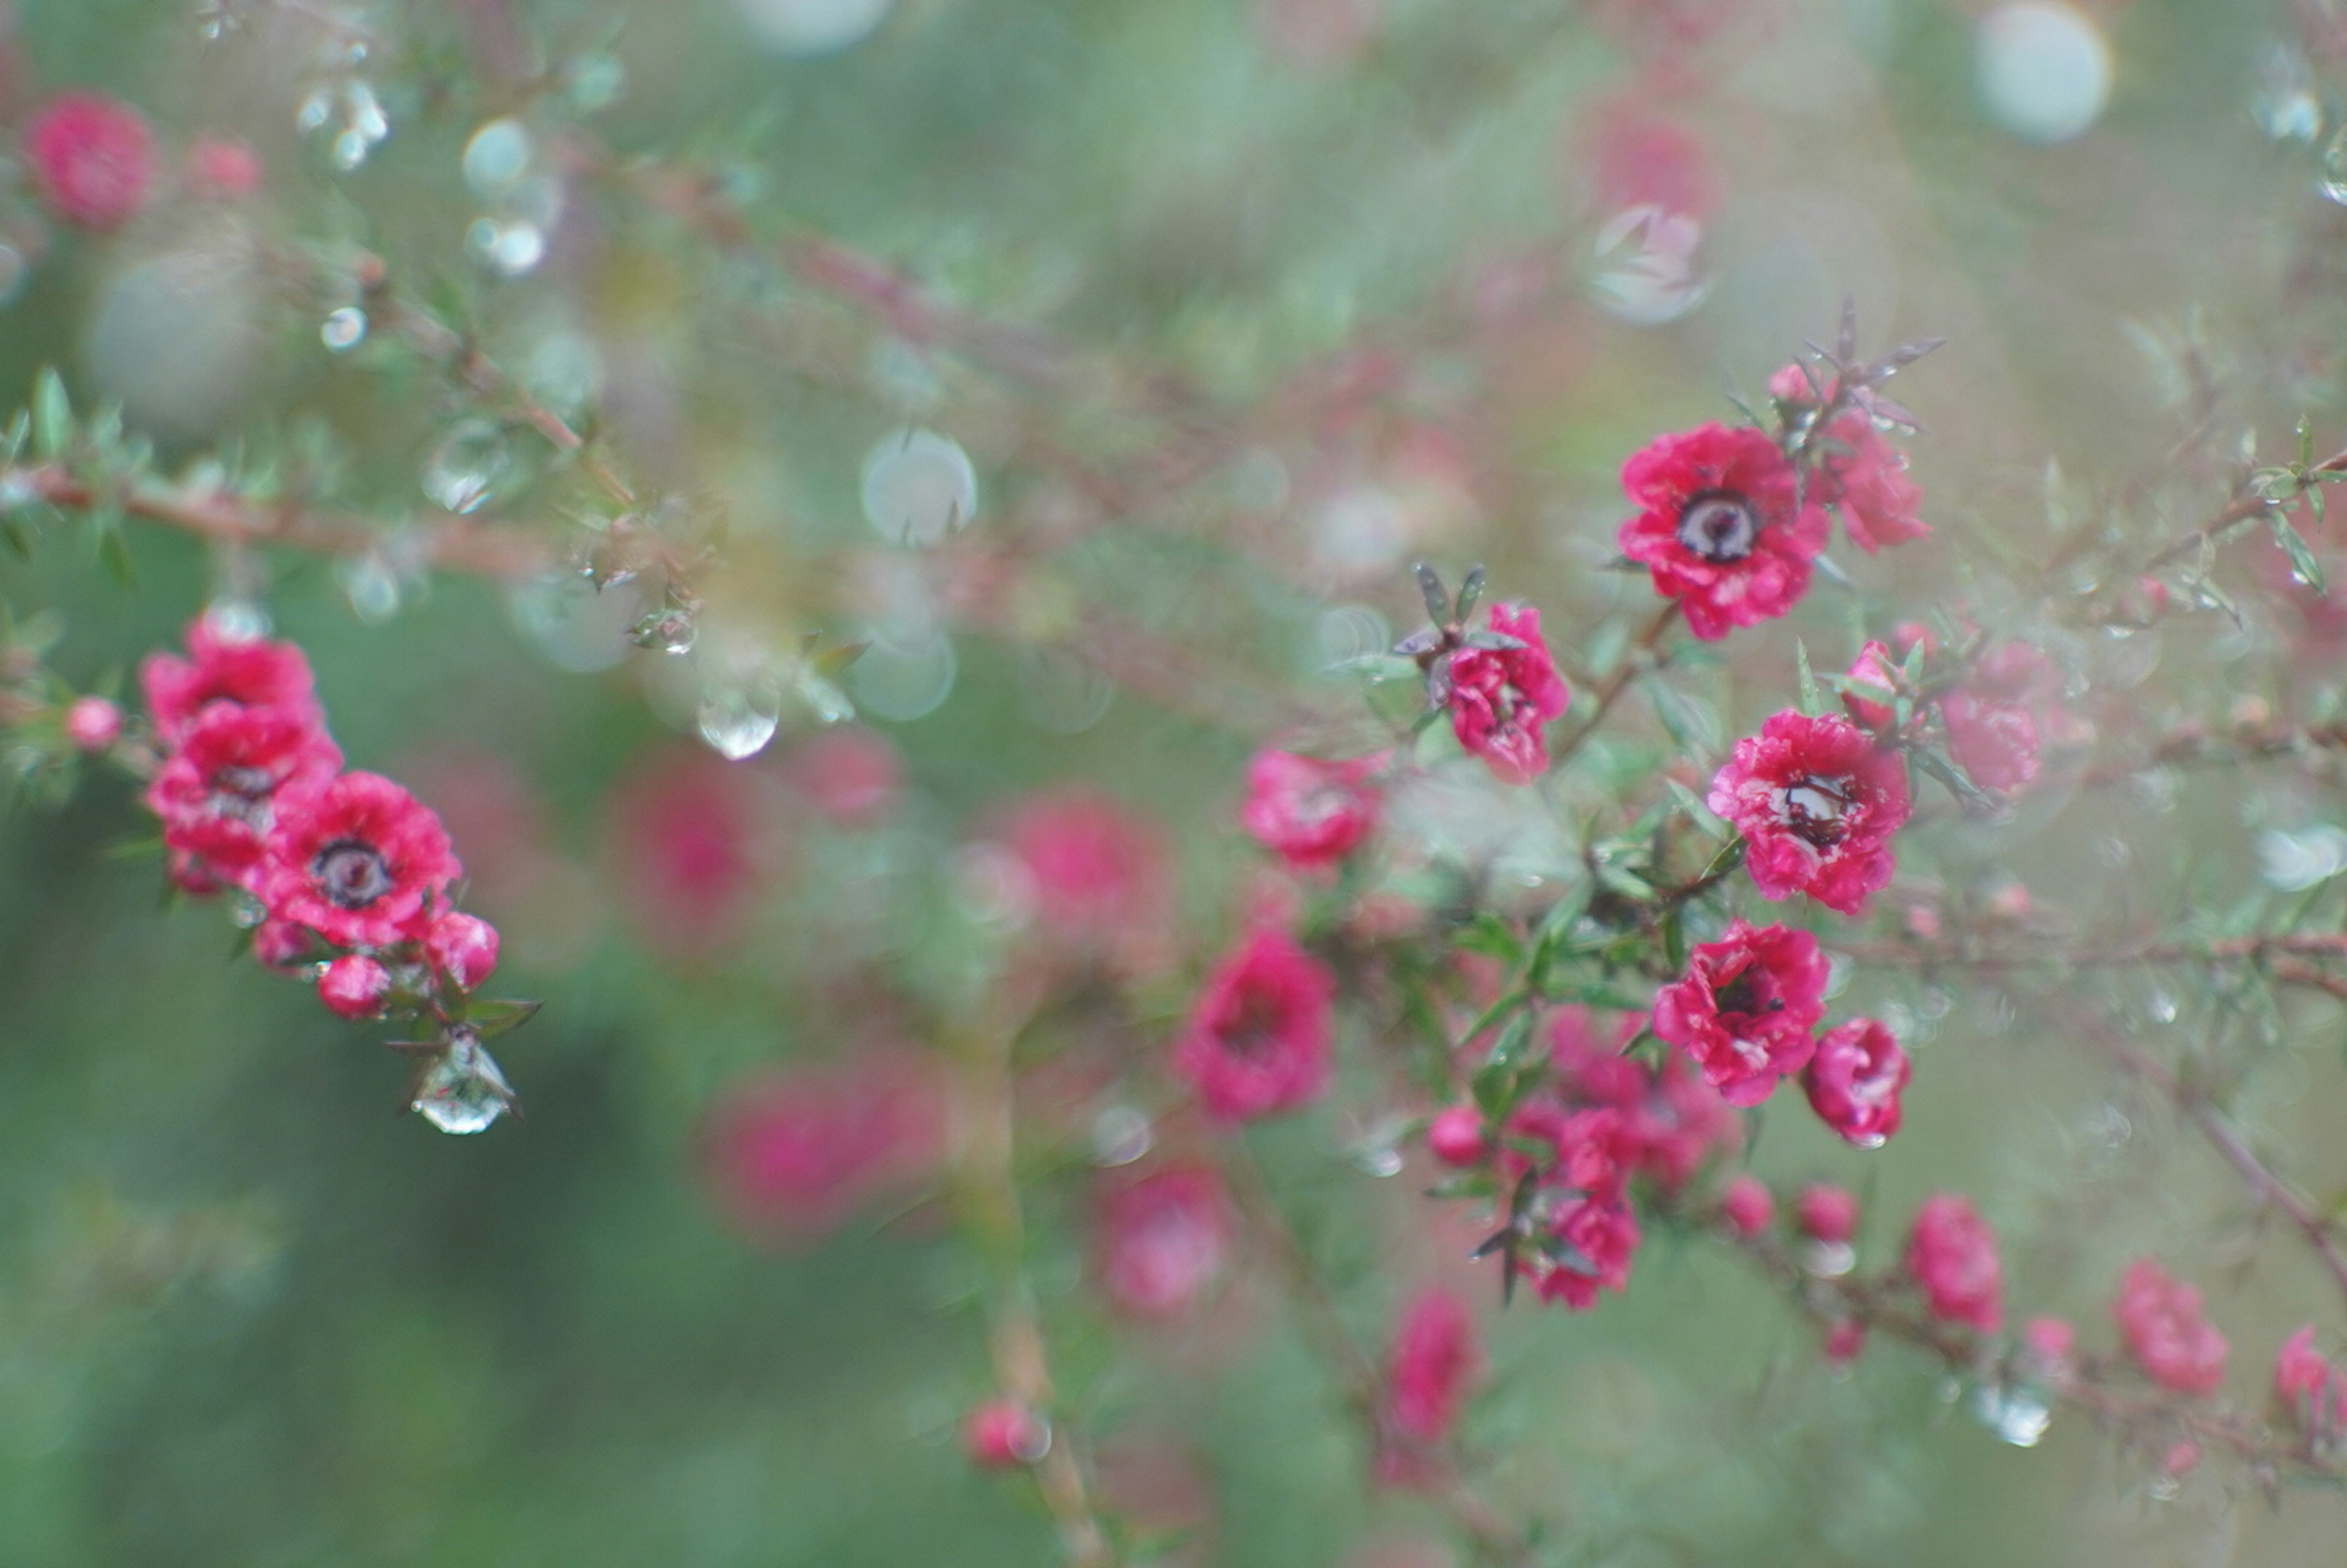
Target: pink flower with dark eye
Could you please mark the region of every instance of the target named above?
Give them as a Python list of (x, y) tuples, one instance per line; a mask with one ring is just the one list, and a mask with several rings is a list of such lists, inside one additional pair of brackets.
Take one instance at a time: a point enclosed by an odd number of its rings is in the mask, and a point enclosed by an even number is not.
[(1212, 1116), (1225, 1122), (1243, 1121), (1296, 1109), (1324, 1091), (1330, 1072), (1335, 979), (1326, 967), (1281, 932), (1260, 927), (1248, 934), (1209, 976), (1174, 1051), (1174, 1070), (1190, 1083)]
[(1968, 1324), (1985, 1333), (1994, 1333), (2003, 1324), (2002, 1268), (1994, 1235), (1968, 1200), (1957, 1194), (1937, 1194), (1926, 1199), (1914, 1220), (1905, 1260), (1908, 1274), (1922, 1289), (1931, 1315), (1947, 1321)]
[(2153, 1258), (2135, 1261), (2124, 1276), (2111, 1312), (2137, 1363), (2154, 1381), (2178, 1392), (2205, 1395), (2215, 1391), (2223, 1380), (2229, 1348), (2224, 1336), (2204, 1319), (2199, 1289), (2167, 1274)]
[(1878, 1147), (1899, 1130), (1901, 1119), (1901, 1092), (1910, 1079), (1911, 1061), (1889, 1027), (1874, 1020), (1860, 1020), (1840, 1025), (1823, 1035), (1803, 1075), (1803, 1086), (1815, 1113), (1844, 1140), (1863, 1148)]
[(274, 801), (274, 820), (255, 887), (272, 917), (306, 927), (338, 947), (386, 947), (424, 935), (432, 905), (462, 873), (438, 817), (393, 781), (370, 773), (353, 772), (322, 782), (305, 781), (281, 791)]
[(1538, 609), (1501, 603), (1490, 607), (1490, 630), (1509, 644), (1494, 648), (1478, 647), (1471, 638), (1448, 659), (1446, 703), (1459, 744), (1485, 762), (1494, 775), (1510, 784), (1526, 784), (1549, 765), (1544, 725), (1566, 711), (1571, 692), (1558, 672), (1542, 637)]
[(321, 999), (328, 1009), (343, 1019), (356, 1020), (379, 1016), (391, 988), (391, 976), (381, 963), (364, 955), (346, 954), (327, 964), (317, 983)]
[(2278, 1353), (2274, 1368), (2274, 1392), (2301, 1429), (2321, 1439), (2334, 1439), (2347, 1429), (2347, 1377), (2315, 1348), (2316, 1328), (2309, 1324), (2288, 1337)]
[(222, 700), (211, 703), (180, 733), (179, 743), (149, 783), (146, 804), (162, 819), (165, 844), (223, 882), (243, 883), (263, 857), (279, 794), (290, 786), (323, 782), (340, 770), (343, 759), (337, 748), (300, 709), (270, 706), (246, 707)]
[(1527, 1271), (1540, 1297), (1577, 1311), (1594, 1307), (1600, 1290), (1625, 1290), (1634, 1259), (1642, 1238), (1634, 1212), (1627, 1204), (1614, 1204), (1593, 1198), (1571, 1202), (1552, 1214), (1530, 1244), (1533, 1254)]
[(1266, 747), (1256, 754), (1248, 767), (1248, 794), (1241, 811), (1242, 825), (1256, 840), (1298, 870), (1332, 866), (1348, 857), (1376, 828), (1380, 794), (1371, 780), (1385, 760), (1382, 755), (1327, 762)]
[(314, 727), (323, 727), (308, 661), (300, 648), (289, 642), (223, 635), (208, 618), (198, 618), (184, 634), (189, 657), (159, 652), (149, 656), (141, 667), (141, 681), (153, 726), (167, 743), (175, 744), (200, 712), (215, 702), (284, 710)]
[(1622, 526), (1618, 540), (1624, 555), (1648, 567), (1657, 593), (1679, 600), (1693, 635), (1706, 641), (1723, 638), (1730, 629), (1788, 614), (1808, 589), (1813, 559), (1825, 546), (1827, 516), (1811, 502), (1797, 506), (1796, 470), (1771, 438), (1758, 430), (1712, 425), (1659, 439), (1630, 458), (1623, 470), (1623, 487), (1642, 513)]
[(1438, 1287), (1420, 1292), (1404, 1310), (1389, 1351), (1385, 1399), (1379, 1416), (1378, 1479), (1387, 1485), (1419, 1484), (1436, 1471), (1428, 1451), (1448, 1440), (1482, 1363), (1470, 1311), (1455, 1296)]
[(108, 231), (127, 221), (144, 207), (151, 181), (150, 134), (146, 121), (135, 108), (112, 97), (87, 92), (68, 92), (53, 98), (39, 110), (25, 129), (21, 149), (46, 201), (64, 220), (85, 228)]
[(1094, 1272), (1103, 1295), (1119, 1309), (1138, 1318), (1170, 1318), (1188, 1312), (1220, 1275), (1227, 1263), (1234, 1225), (1229, 1199), (1218, 1173), (1208, 1164), (1172, 1164), (1108, 1188), (1096, 1208)]
[(1847, 916), (1860, 914), (1871, 894), (1888, 884), (1896, 867), (1890, 842), (1911, 811), (1904, 764), (1896, 753), (1879, 747), (1871, 736), (1840, 715), (1811, 717), (1788, 711), (1768, 719), (1759, 736), (1739, 739), (1706, 797), (1710, 809), (1737, 826), (1747, 840), (1746, 866), (1758, 892), (1773, 900), (1802, 893)]
[(1812, 934), (1777, 925), (1759, 929), (1738, 918), (1717, 942), (1697, 945), (1691, 953), (1687, 976), (1657, 992), (1652, 1022), (1656, 1036), (1682, 1050), (1730, 1106), (1757, 1105), (1772, 1092), (1780, 1077), (1801, 1070), (1815, 1049), (1813, 1028), (1822, 1017), (1829, 967)]

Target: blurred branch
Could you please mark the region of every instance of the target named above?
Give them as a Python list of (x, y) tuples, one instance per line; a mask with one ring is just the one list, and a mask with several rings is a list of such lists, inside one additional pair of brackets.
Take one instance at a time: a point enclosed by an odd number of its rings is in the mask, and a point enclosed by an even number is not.
[(1679, 600), (1671, 600), (1657, 612), (1614, 667), (1593, 691), (1593, 708), (1581, 728), (1559, 745), (1552, 754), (1550, 768), (1553, 772), (1577, 753), (1603, 724), (1608, 714), (1639, 675), (1661, 668), (1665, 660), (1661, 649), (1679, 614)]

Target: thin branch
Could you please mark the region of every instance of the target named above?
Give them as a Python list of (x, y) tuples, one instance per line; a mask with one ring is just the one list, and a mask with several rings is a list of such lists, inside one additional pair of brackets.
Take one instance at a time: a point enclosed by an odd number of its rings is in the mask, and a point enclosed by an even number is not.
[(1667, 601), (1643, 630), (1613, 670), (1593, 690), (1591, 709), (1581, 728), (1553, 750), (1550, 771), (1559, 769), (1590, 740), (1638, 675), (1661, 666), (1660, 648), (1679, 617), (1680, 603), (1675, 599)]

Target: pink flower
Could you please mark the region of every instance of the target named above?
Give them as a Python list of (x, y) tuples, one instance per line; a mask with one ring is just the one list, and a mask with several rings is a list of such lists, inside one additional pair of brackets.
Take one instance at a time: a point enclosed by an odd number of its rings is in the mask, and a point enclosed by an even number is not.
[(1822, 1353), (1828, 1361), (1837, 1367), (1843, 1367), (1853, 1361), (1863, 1352), (1868, 1338), (1868, 1327), (1863, 1320), (1852, 1317), (1839, 1318), (1828, 1327), (1821, 1345)]
[(1637, 1028), (1631, 1020), (1609, 1037), (1595, 1029), (1583, 1009), (1567, 1008), (1558, 1010), (1552, 1030), (1552, 1056), (1568, 1104), (1610, 1106), (1621, 1115), (1621, 1159), (1670, 1192), (1683, 1188), (1716, 1152), (1732, 1153), (1742, 1145), (1743, 1122), (1718, 1092), (1678, 1056), (1666, 1057), (1657, 1068), (1622, 1054), (1622, 1047)]
[(67, 92), (50, 100), (25, 128), (22, 151), (50, 206), (68, 222), (94, 230), (115, 229), (134, 216), (146, 203), (151, 178), (150, 138), (147, 123), (135, 108), (95, 92)]
[(1593, 1308), (1601, 1288), (1619, 1292), (1626, 1288), (1634, 1258), (1642, 1238), (1634, 1212), (1628, 1205), (1592, 1198), (1568, 1204), (1553, 1214), (1533, 1243), (1535, 1255), (1528, 1272), (1540, 1296), (1576, 1311)]
[(997, 835), (1030, 878), (1037, 921), (1047, 937), (1091, 950), (1115, 948), (1125, 938), (1148, 933), (1165, 919), (1172, 893), (1168, 850), (1155, 826), (1104, 794), (1079, 786), (1030, 795), (1008, 813)]
[(487, 921), (463, 912), (448, 912), (435, 918), (425, 936), (425, 951), (435, 969), (462, 990), (472, 990), (486, 981), (497, 967), (501, 945), (498, 931)]
[(141, 668), (141, 680), (151, 720), (165, 743), (174, 744), (204, 709), (216, 702), (282, 709), (314, 726), (323, 726), (308, 661), (299, 647), (288, 642), (220, 635), (208, 618), (198, 618), (187, 630), (185, 641), (190, 658), (159, 652), (149, 656)]
[(717, 1204), (738, 1230), (753, 1240), (770, 1244), (814, 1240), (838, 1227), (865, 1202), (929, 1170), (938, 1157), (944, 1117), (935, 1087), (921, 1073), (885, 1061), (839, 1068), (771, 1072), (731, 1088), (708, 1115), (702, 1138), (703, 1168)]
[[(1922, 492), (1906, 474), (1907, 456), (1886, 439), (1865, 407), (1840, 412), (1809, 447), (1819, 459), (1809, 482), (1812, 499), (1837, 509), (1850, 540), (1867, 552), (1927, 537), (1932, 530), (1916, 516)], [(1819, 394), (1799, 365), (1788, 365), (1772, 376), (1768, 388), (1788, 418), (1818, 405)], [(1838, 395), (1839, 381), (1829, 377), (1823, 390), (1829, 400)]]
[(664, 749), (631, 767), (610, 805), (610, 826), (618, 876), (623, 886), (622, 906), (636, 917), (645, 937), (663, 952), (690, 958), (723, 948), (740, 935), (774, 871), (757, 774), (699, 749)]
[[(1899, 665), (1887, 646), (1877, 640), (1868, 641), (1846, 674), (1850, 680), (1895, 692), (1901, 684), (1898, 673)], [(1844, 690), (1840, 697), (1845, 710), (1855, 723), (1877, 734), (1891, 729), (1896, 719), (1896, 710), (1889, 703)]]
[(1679, 600), (1693, 635), (1706, 641), (1723, 638), (1730, 629), (1788, 614), (1808, 589), (1811, 561), (1825, 543), (1829, 522), (1814, 504), (1797, 507), (1794, 467), (1770, 438), (1756, 429), (1729, 429), (1715, 423), (1659, 439), (1627, 460), (1623, 472), (1624, 488), (1642, 514), (1622, 526), (1618, 541), (1624, 555), (1649, 567), (1657, 593)]
[(257, 961), (269, 968), (283, 969), (292, 968), (310, 955), (315, 940), (312, 934), (301, 927), (280, 920), (265, 919), (254, 929), (251, 951)]
[(166, 845), (220, 881), (242, 884), (262, 860), (279, 793), (292, 786), (319, 784), (335, 775), (343, 762), (338, 750), (306, 713), (298, 708), (239, 706), (231, 701), (212, 702), (179, 736), (179, 744), (148, 786), (147, 804), (162, 820)]
[(1449, 1106), (1435, 1115), (1429, 1126), (1427, 1135), (1430, 1152), (1441, 1163), (1457, 1168), (1480, 1164), (1490, 1156), (1492, 1149), (1484, 1131), (1484, 1119), (1481, 1111), (1471, 1104)]
[(1948, 1321), (1971, 1325), (1984, 1333), (1994, 1333), (2003, 1322), (2002, 1268), (1993, 1233), (1967, 1199), (1956, 1194), (1936, 1194), (1926, 1199), (1917, 1214), (1906, 1255), (1906, 1270), (1923, 1292), (1931, 1315)]
[(1296, 1109), (1316, 1098), (1326, 1087), (1331, 1068), (1333, 974), (1281, 931), (1257, 927), (1225, 958), (1209, 977), (1174, 1050), (1174, 1068), (1196, 1091), (1210, 1115), (1224, 1122), (1244, 1121)]
[(1219, 1174), (1209, 1165), (1172, 1164), (1108, 1188), (1095, 1210), (1095, 1274), (1104, 1296), (1121, 1311), (1140, 1318), (1171, 1318), (1187, 1313), (1219, 1276), (1227, 1261), (1234, 1225), (1229, 1202)]
[(1335, 866), (1351, 854), (1376, 828), (1380, 794), (1369, 780), (1386, 760), (1380, 755), (1341, 761), (1322, 761), (1267, 747), (1255, 755), (1248, 768), (1248, 795), (1240, 816), (1246, 832), (1293, 866), (1303, 870)]
[(2137, 1259), (2125, 1274), (2112, 1313), (2136, 1360), (2153, 1380), (2178, 1392), (2200, 1395), (2213, 1392), (2222, 1383), (2229, 1348), (2224, 1336), (2202, 1317), (2200, 1291), (2166, 1273), (2153, 1258)]
[(2027, 787), (2039, 775), (2041, 745), (2049, 728), (2060, 733), (2076, 727), (2075, 719), (2058, 709), (2058, 674), (2043, 652), (2026, 642), (2008, 641), (1992, 648), (1976, 661), (1962, 685), (1942, 698), (1939, 706), (1947, 734), (1949, 754), (1981, 787), (2010, 794)]
[(204, 192), (226, 199), (242, 199), (257, 193), (263, 178), (263, 164), (258, 152), (247, 142), (233, 138), (206, 137), (195, 140), (187, 150), (187, 164), (192, 182)]
[(1000, 1470), (1017, 1469), (1040, 1459), (1050, 1450), (1050, 1427), (1023, 1402), (1001, 1398), (982, 1404), (969, 1410), (962, 1425), (962, 1440), (965, 1452), (972, 1463), (983, 1469)]
[(1548, 767), (1544, 725), (1566, 711), (1571, 692), (1556, 670), (1541, 631), (1539, 610), (1532, 607), (1493, 603), (1489, 611), (1491, 631), (1521, 646), (1478, 648), (1471, 640), (1449, 658), (1447, 703), (1455, 736), (1467, 753), (1482, 758), (1495, 776), (1510, 784), (1527, 784)]
[(1847, 1142), (1864, 1148), (1878, 1147), (1899, 1130), (1901, 1119), (1900, 1094), (1911, 1074), (1911, 1062), (1889, 1027), (1874, 1020), (1856, 1020), (1826, 1032), (1803, 1074), (1803, 1086), (1815, 1113)]
[(1795, 1207), (1795, 1223), (1801, 1234), (1811, 1240), (1829, 1246), (1849, 1243), (1856, 1235), (1860, 1215), (1860, 1205), (1856, 1195), (1844, 1188), (1824, 1184), (1808, 1184), (1798, 1195)]
[(1788, 710), (1768, 719), (1758, 736), (1740, 739), (1706, 797), (1710, 809), (1737, 826), (1747, 839), (1746, 866), (1758, 892), (1778, 901), (1802, 892), (1841, 914), (1857, 915), (1896, 870), (1890, 840), (1910, 814), (1904, 764), (1896, 753), (1878, 747), (1872, 738), (1840, 714), (1809, 717)]
[(2316, 1328), (2310, 1324), (2291, 1336), (2281, 1346), (2273, 1368), (2276, 1397), (2291, 1410), (2301, 1429), (2323, 1437), (2334, 1437), (2347, 1427), (2347, 1377), (2315, 1348)]
[(101, 753), (110, 748), (120, 736), (124, 715), (118, 704), (103, 697), (89, 695), (77, 699), (67, 707), (63, 723), (67, 738), (77, 749), (87, 753)]
[(887, 820), (897, 811), (905, 793), (905, 764), (896, 747), (883, 735), (856, 724), (827, 729), (791, 752), (789, 774), (825, 820), (845, 826), (869, 826)]
[(346, 954), (326, 965), (318, 982), (319, 996), (328, 1009), (343, 1019), (355, 1020), (377, 1017), (391, 989), (391, 976), (381, 963), (364, 955)]
[(1737, 1237), (1748, 1239), (1766, 1232), (1774, 1217), (1775, 1199), (1767, 1184), (1748, 1174), (1738, 1174), (1727, 1184), (1720, 1197), (1721, 1216)]
[(2072, 1325), (2063, 1318), (2042, 1315), (2026, 1320), (2022, 1330), (2023, 1344), (2030, 1363), (2039, 1376), (2057, 1380), (2069, 1375), (2075, 1352), (2075, 1332)]
[(1386, 1397), (1379, 1419), (1378, 1480), (1390, 1486), (1421, 1483), (1434, 1468), (1428, 1451), (1447, 1440), (1482, 1364), (1471, 1313), (1456, 1297), (1436, 1286), (1419, 1293), (1403, 1312), (1389, 1352)]
[(307, 927), (336, 947), (384, 947), (423, 936), (431, 906), (462, 873), (438, 817), (393, 781), (373, 774), (354, 771), (323, 781), (305, 779), (281, 790), (273, 800), (274, 818), (255, 888), (272, 917)]
[(1718, 941), (1695, 947), (1686, 979), (1661, 989), (1655, 999), (1652, 1027), (1659, 1038), (1684, 1050), (1709, 1083), (1733, 1106), (1757, 1105), (1772, 1092), (1780, 1076), (1799, 1071), (1816, 1048), (1811, 1030), (1823, 1015), (1828, 966), (1813, 935), (1778, 925), (1758, 929), (1737, 918)]

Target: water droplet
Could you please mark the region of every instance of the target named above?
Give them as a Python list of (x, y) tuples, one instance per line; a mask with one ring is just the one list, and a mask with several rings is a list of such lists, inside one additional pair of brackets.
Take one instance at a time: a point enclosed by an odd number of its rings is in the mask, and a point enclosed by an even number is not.
[(1051, 734), (1079, 735), (1100, 722), (1111, 706), (1115, 688), (1098, 664), (1080, 650), (1070, 647), (1034, 647), (1021, 650), (1019, 663), (1020, 705), (1030, 721)]
[(357, 619), (369, 625), (383, 624), (396, 615), (402, 604), (403, 589), (397, 574), (380, 555), (372, 554), (338, 560), (333, 575)]
[(671, 606), (649, 612), (637, 622), (630, 634), (632, 640), (638, 646), (673, 655), (682, 655), (692, 651), (697, 637), (697, 626), (691, 613), (682, 608)]
[(784, 56), (804, 56), (836, 53), (858, 43), (876, 28), (891, 9), (894, 0), (733, 0), (738, 11), (770, 49)]
[(460, 1031), (451, 1040), (446, 1051), (426, 1066), (415, 1085), (411, 1107), (442, 1132), (456, 1134), (477, 1133), (488, 1128), (514, 1105), (514, 1092), (494, 1060), (471, 1033)]
[(2096, 858), (2106, 866), (2112, 869), (2123, 868), (2132, 860), (2133, 852), (2131, 845), (2124, 839), (2115, 836), (2106, 836), (2099, 840), (2096, 847)]
[(2106, 1152), (2115, 1152), (2122, 1148), (2131, 1140), (2134, 1129), (2131, 1120), (2116, 1103), (2104, 1101), (2088, 1109), (2080, 1116), (2079, 1131), (2088, 1143)]
[(856, 703), (879, 717), (903, 723), (925, 717), (943, 704), (953, 689), (958, 676), (958, 661), (952, 640), (938, 632), (907, 645), (884, 637), (875, 637), (847, 671), (847, 682)]
[(507, 277), (522, 276), (535, 270), (543, 261), (547, 248), (544, 233), (537, 225), (526, 221), (498, 222), (486, 218), (477, 220), (468, 231), (467, 242), (480, 259), (496, 272)]
[(618, 99), (625, 84), (625, 71), (621, 63), (611, 55), (596, 55), (573, 63), (567, 95), (573, 109), (581, 114), (590, 114), (608, 107)]
[(528, 174), (533, 150), (530, 134), (518, 119), (502, 117), (481, 125), (467, 142), (461, 158), (460, 170), (467, 186), (485, 201), (494, 200), (519, 183)]
[(321, 340), (330, 352), (339, 354), (348, 352), (364, 340), (369, 327), (368, 318), (364, 311), (355, 306), (344, 306), (334, 311), (326, 317), (321, 328)]
[(2311, 144), (2321, 136), (2325, 118), (2321, 101), (2314, 89), (2306, 60), (2298, 51), (2283, 45), (2270, 46), (2260, 62), (2258, 87), (2251, 105), (2251, 115), (2263, 132), (2275, 141)]
[(2067, 141), (2083, 134), (2098, 120), (2110, 97), (2114, 67), (2108, 45), (2096, 24), (2064, 0), (2011, 0), (1983, 18), (1976, 36), (1976, 81), (1983, 106), (1991, 119), (2016, 138), (2044, 145)]
[(1800, 1255), (1801, 1265), (1810, 1274), (1826, 1278), (1839, 1277), (1850, 1272), (1856, 1262), (1856, 1250), (1847, 1242), (1828, 1242), (1812, 1240), (1805, 1245)]
[(509, 462), (509, 451), (503, 431), (487, 420), (467, 419), (452, 427), (435, 447), (424, 465), (422, 482), (425, 494), (448, 511), (466, 514), (478, 508)]
[(2146, 1012), (2155, 1021), (2161, 1024), (2173, 1024), (2179, 1015), (2180, 1005), (2175, 994), (2163, 987), (2154, 986), (2148, 993), (2146, 1003)]
[(2336, 203), (2347, 204), (2347, 128), (2343, 128), (2325, 148), (2319, 161), (2318, 185), (2321, 194)]
[(1389, 1178), (1399, 1173), (1404, 1168), (1405, 1159), (1399, 1149), (1389, 1143), (1378, 1143), (1358, 1148), (1352, 1154), (1353, 1163), (1365, 1173), (1375, 1178)]
[(868, 521), (885, 538), (908, 545), (933, 545), (968, 524), (976, 517), (979, 502), (977, 477), (969, 457), (958, 441), (931, 430), (907, 426), (886, 435), (866, 455), (862, 473), (861, 501)]
[(297, 112), (297, 128), (305, 135), (323, 128), (334, 112), (335, 96), (330, 87), (320, 87), (306, 95)]
[(1386, 652), (1394, 641), (1388, 621), (1372, 608), (1360, 604), (1346, 604), (1324, 611), (1316, 622), (1311, 670), (1314, 673), (1348, 660)]
[(2035, 1389), (2024, 1385), (2008, 1388), (1986, 1381), (1974, 1389), (1973, 1410), (1980, 1420), (2004, 1441), (2019, 1448), (2034, 1448), (2042, 1439), (2050, 1425), (2052, 1412), (2050, 1404)]
[(274, 624), (267, 610), (256, 600), (240, 596), (222, 595), (211, 600), (204, 611), (207, 623), (216, 636), (225, 641), (251, 641), (268, 637)]
[(771, 671), (758, 671), (741, 676), (713, 680), (705, 684), (697, 714), (697, 728), (703, 741), (726, 759), (738, 762), (758, 753), (769, 743), (778, 728), (782, 703), (782, 685)]
[(1918, 998), (1917, 1009), (1922, 1018), (1935, 1021), (1945, 1019), (1952, 1009), (1954, 999), (1952, 993), (1945, 987), (1935, 985), (1926, 985)]
[(1153, 1128), (1147, 1115), (1133, 1106), (1116, 1103), (1102, 1110), (1095, 1118), (1092, 1129), (1093, 1159), (1096, 1164), (1105, 1167), (1126, 1166), (1147, 1155), (1153, 1143)]
[(2285, 892), (2309, 889), (2347, 870), (2347, 831), (2331, 824), (2317, 824), (2297, 832), (2269, 828), (2258, 835), (2256, 845), (2261, 876), (2271, 886)]
[(612, 668), (627, 661), (635, 650), (629, 632), (651, 606), (640, 584), (610, 584), (600, 589), (586, 578), (567, 571), (538, 577), (515, 586), (507, 599), (514, 622), (556, 667), (581, 674)]

